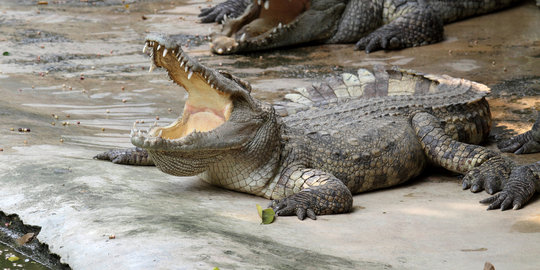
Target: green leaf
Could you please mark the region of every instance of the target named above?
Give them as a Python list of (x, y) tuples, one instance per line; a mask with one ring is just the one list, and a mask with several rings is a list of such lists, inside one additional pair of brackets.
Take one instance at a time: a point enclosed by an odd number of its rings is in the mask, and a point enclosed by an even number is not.
[(259, 216), (261, 219), (261, 224), (269, 224), (273, 222), (275, 218), (275, 213), (273, 209), (272, 208), (268, 208), (263, 210), (261, 206), (258, 204), (256, 204), (257, 209)]
[(8, 56), (11, 54), (9, 52), (5, 51), (4, 53), (3, 51), (3, 56)]
[(220, 270), (219, 267), (214, 267), (213, 270)]
[(262, 211), (262, 224), (270, 224), (274, 221), (275, 215), (275, 213), (273, 209), (272, 208), (268, 208), (263, 210)]

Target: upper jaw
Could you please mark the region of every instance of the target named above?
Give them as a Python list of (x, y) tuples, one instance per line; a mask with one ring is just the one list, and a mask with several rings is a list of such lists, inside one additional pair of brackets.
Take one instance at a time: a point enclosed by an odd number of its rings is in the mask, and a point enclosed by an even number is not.
[[(280, 0), (285, 3), (274, 3), (278, 1), (274, 1), (264, 0), (254, 0), (248, 11), (238, 19), (228, 20), (224, 21), (224, 25), (223, 34), (213, 34), (211, 48), (213, 53), (220, 54), (231, 54), (243, 51), (266, 49), (279, 46), (281, 41), (288, 39), (289, 36), (294, 34), (294, 29), (306, 10), (310, 8), (310, 1), (300, 0)], [(285, 7), (285, 11), (294, 10), (290, 16), (279, 16), (280, 14), (287, 13), (282, 10), (274, 10), (281, 5)], [(272, 12), (274, 14), (264, 14)]]
[(191, 148), (204, 137), (214, 136), (216, 129), (220, 129), (230, 118), (233, 110), (233, 99), (240, 97), (249, 104), (254, 102), (250, 96), (248, 91), (232, 79), (227, 78), (217, 71), (206, 67), (187, 55), (176, 41), (161, 35), (151, 35), (147, 37), (143, 52), (149, 51), (152, 61), (151, 70), (155, 66), (165, 68), (173, 81), (186, 89), (189, 95), (185, 105), (183, 115), (171, 124), (165, 127), (160, 127), (156, 123), (146, 131), (138, 130), (135, 125), (131, 132), (132, 143), (137, 146), (149, 149)]

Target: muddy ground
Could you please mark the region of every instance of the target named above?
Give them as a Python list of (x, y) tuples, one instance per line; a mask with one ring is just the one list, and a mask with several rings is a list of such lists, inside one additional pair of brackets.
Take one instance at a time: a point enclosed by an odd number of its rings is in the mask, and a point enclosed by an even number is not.
[[(316, 221), (299, 221), (294, 217), (280, 218), (270, 226), (259, 225), (255, 204), (267, 205), (266, 200), (209, 186), (193, 178), (182, 178), (166, 175), (151, 167), (120, 166), (93, 160), (95, 154), (112, 147), (130, 147), (129, 130), (135, 120), (164, 124), (176, 119), (183, 107), (185, 92), (170, 82), (162, 69), (148, 74), (149, 60), (142, 52), (144, 37), (149, 32), (173, 33), (185, 41), (185, 50), (207, 65), (226, 70), (251, 82), (256, 97), (268, 101), (279, 100), (293, 88), (309, 85), (325, 74), (382, 64), (470, 79), (492, 86), (490, 100), (495, 126), (491, 140), (530, 129), (540, 105), (540, 11), (532, 0), (508, 10), (451, 24), (445, 27), (445, 42), (393, 52), (366, 53), (353, 50), (353, 45), (319, 45), (235, 56), (211, 55), (205, 35), (220, 28), (216, 25), (199, 23), (196, 16), (201, 8), (219, 1), (50, 1), (40, 6), (37, 1), (0, 1), (0, 117), (0, 211), (19, 214), (26, 223), (42, 227), (37, 237), (74, 269), (211, 269), (216, 266), (222, 269), (319, 269), (324, 268), (391, 269), (482, 269), (485, 261), (490, 261), (499, 269), (535, 269), (539, 264), (540, 203), (537, 198), (520, 211), (485, 211), (485, 206), (477, 203), (487, 195), (461, 191), (458, 178), (441, 171), (433, 171), (408, 184), (391, 189), (355, 196), (355, 212), (346, 215), (322, 216)], [(523, 164), (539, 160), (540, 155), (510, 156)], [(30, 132), (17, 132), (24, 127)]]

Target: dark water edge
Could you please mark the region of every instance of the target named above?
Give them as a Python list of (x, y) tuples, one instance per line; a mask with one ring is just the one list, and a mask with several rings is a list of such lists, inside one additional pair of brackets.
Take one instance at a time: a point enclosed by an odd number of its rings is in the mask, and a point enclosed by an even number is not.
[(10, 247), (0, 242), (0, 269), (4, 270), (5, 269), (15, 269), (38, 270), (48, 270), (52, 269), (45, 266), (35, 261), (29, 257), (23, 254), (16, 251)]
[[(6, 215), (3, 211), (0, 211), (0, 269), (50, 269), (69, 270), (71, 269), (67, 264), (61, 263), (59, 256), (50, 252), (48, 245), (40, 242), (38, 238), (41, 227), (24, 224), (17, 214)], [(21, 242), (21, 239), (30, 234), (34, 235)], [(18, 259), (13, 258), (15, 255)]]

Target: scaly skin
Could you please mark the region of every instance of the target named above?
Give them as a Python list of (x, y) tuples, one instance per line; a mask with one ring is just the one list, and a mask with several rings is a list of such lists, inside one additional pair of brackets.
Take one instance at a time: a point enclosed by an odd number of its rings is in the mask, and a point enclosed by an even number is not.
[(511, 152), (515, 154), (523, 154), (540, 152), (540, 111), (538, 117), (536, 121), (531, 130), (513, 137), (509, 139), (499, 142), (498, 145), (499, 149), (504, 152)]
[[(421, 1), (409, 0), (258, 0), (229, 0), (212, 8), (204, 9), (201, 14), (203, 22), (225, 20), (222, 32), (213, 34), (212, 51), (218, 54), (228, 54), (270, 49), (307, 43), (356, 43), (355, 48), (364, 50), (368, 53), (373, 51), (398, 49), (435, 43), (443, 40), (443, 25), (458, 20), (487, 13), (510, 6), (520, 0), (427, 0)], [(226, 20), (225, 14), (236, 19)]]
[[(178, 44), (162, 36), (150, 36), (147, 42), (154, 64), (167, 70), (171, 79), (190, 93), (182, 117), (167, 127), (155, 127), (146, 132), (133, 130), (131, 140), (133, 144), (146, 150), (157, 167), (167, 173), (180, 176), (197, 175), (204, 181), (233, 190), (253, 194), (274, 200), (272, 205), (278, 215), (296, 215), (301, 219), (318, 215), (351, 212), (353, 194), (397, 185), (418, 176), (430, 163), (465, 175), (463, 186), (477, 192), (485, 189), (491, 194), (502, 191), (489, 200), (491, 209), (497, 208), (522, 207), (540, 187), (539, 173), (540, 163), (521, 167), (504, 158), (498, 153), (477, 145), (488, 136), (491, 125), (491, 117), (488, 104), (484, 97), (490, 91), (486, 86), (465, 80), (398, 70), (383, 70), (377, 67), (375, 73), (361, 68), (356, 74), (344, 74), (286, 96), (297, 103), (272, 106), (251, 98), (249, 84), (229, 74), (217, 72), (198, 63), (183, 52)], [(102, 159), (117, 158), (118, 151), (114, 150), (96, 157)], [(220, 123), (209, 128), (205, 123), (213, 121)], [(123, 161), (136, 161), (141, 159), (119, 158)]]

